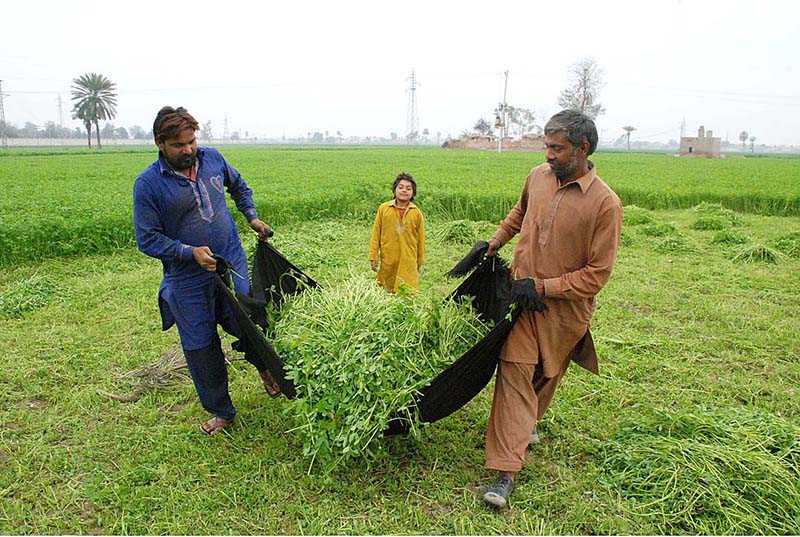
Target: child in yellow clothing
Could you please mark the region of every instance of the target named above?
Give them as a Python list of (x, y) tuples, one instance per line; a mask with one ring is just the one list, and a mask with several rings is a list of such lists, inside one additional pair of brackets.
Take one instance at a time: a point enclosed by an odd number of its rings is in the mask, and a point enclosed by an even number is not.
[(413, 202), (417, 188), (414, 178), (410, 174), (402, 173), (396, 177), (392, 187), (395, 198), (380, 205), (375, 220), (371, 237), (369, 256), (372, 270), (378, 272), (377, 281), (390, 292), (397, 292), (401, 284), (406, 284), (411, 292), (418, 290), (419, 276), (419, 267), (425, 263), (425, 229), (424, 218), (420, 210)]

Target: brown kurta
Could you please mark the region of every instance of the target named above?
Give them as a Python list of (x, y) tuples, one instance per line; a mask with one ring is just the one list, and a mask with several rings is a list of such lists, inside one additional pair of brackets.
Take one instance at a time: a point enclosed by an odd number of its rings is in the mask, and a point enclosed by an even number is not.
[(594, 166), (582, 177), (562, 187), (546, 163), (534, 168), (528, 177), (520, 199), (499, 226), (494, 236), (503, 245), (516, 234), (520, 234), (512, 264), (513, 278), (533, 277), (544, 285), (544, 300), (549, 310), (544, 314), (524, 312), (513, 328), (500, 357), (505, 361), (537, 364), (541, 358), (545, 377), (554, 377), (560, 372), (576, 345), (587, 332), (595, 307), (595, 296), (608, 281), (617, 255), (622, 223), (622, 207), (619, 198), (596, 174)]
[[(608, 281), (618, 251), (622, 220), (622, 207), (619, 198), (596, 174), (594, 166), (576, 181), (562, 187), (546, 163), (533, 169), (528, 177), (520, 199), (493, 236), (504, 245), (516, 234), (520, 234), (512, 265), (514, 278), (534, 277), (548, 307), (546, 314), (523, 312), (515, 324), (502, 350), (486, 441), (486, 468), (513, 473), (521, 469), (531, 430), (547, 409), (577, 345), (587, 334), (595, 306), (595, 295)], [(592, 339), (585, 339), (578, 349), (593, 351)]]

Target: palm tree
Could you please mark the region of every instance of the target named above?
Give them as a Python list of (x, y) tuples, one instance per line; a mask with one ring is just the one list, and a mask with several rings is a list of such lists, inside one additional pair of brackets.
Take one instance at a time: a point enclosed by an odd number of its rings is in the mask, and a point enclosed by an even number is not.
[(73, 80), (72, 93), (72, 100), (76, 102), (73, 107), (73, 118), (82, 120), (87, 130), (88, 144), (91, 148), (91, 131), (93, 123), (96, 132), (98, 149), (101, 145), (99, 120), (112, 120), (116, 114), (116, 85), (103, 75), (95, 73), (87, 73)]
[(743, 131), (739, 134), (739, 138), (742, 143), (742, 151), (746, 151), (746, 143), (748, 139), (748, 135), (747, 131)]
[(627, 149), (630, 150), (630, 133), (635, 130), (636, 130), (636, 128), (632, 126), (625, 126), (621, 128), (626, 131), (626, 135), (625, 135), (627, 143)]

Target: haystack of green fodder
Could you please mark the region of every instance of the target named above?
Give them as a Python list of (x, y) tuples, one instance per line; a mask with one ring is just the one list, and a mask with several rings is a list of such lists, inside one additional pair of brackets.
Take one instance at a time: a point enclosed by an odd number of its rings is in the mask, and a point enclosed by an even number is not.
[(614, 489), (623, 501), (622, 507), (645, 533), (664, 534), (736, 535), (797, 534), (800, 527), (800, 429), (789, 419), (748, 408), (689, 407), (680, 409), (666, 409), (650, 412), (622, 423), (615, 437), (605, 446), (601, 481)]
[(382, 434), (393, 415), (413, 419), (413, 396), (487, 333), (490, 328), (478, 320), (472, 306), (430, 296), (407, 296), (390, 294), (375, 284), (374, 280), (354, 277), (333, 288), (311, 289), (288, 300), (279, 313), (271, 335), (274, 347), (286, 364), (287, 375), (295, 384), (299, 396), (289, 403), (288, 411), (296, 421), (294, 431), (302, 437), (305, 454), (329, 467), (337, 462), (359, 456), (372, 457), (380, 450)]

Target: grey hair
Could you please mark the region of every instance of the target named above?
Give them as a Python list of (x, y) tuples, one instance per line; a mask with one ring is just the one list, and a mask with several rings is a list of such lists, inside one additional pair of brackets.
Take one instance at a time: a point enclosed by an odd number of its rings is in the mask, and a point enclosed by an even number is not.
[(564, 132), (566, 137), (570, 143), (576, 146), (580, 146), (584, 142), (589, 142), (589, 148), (588, 155), (593, 154), (597, 147), (598, 141), (598, 134), (594, 121), (587, 115), (577, 110), (564, 110), (551, 117), (545, 126), (544, 131), (545, 135), (550, 135), (560, 132)]

